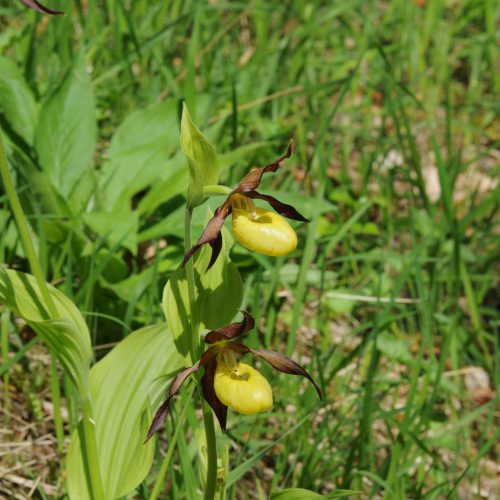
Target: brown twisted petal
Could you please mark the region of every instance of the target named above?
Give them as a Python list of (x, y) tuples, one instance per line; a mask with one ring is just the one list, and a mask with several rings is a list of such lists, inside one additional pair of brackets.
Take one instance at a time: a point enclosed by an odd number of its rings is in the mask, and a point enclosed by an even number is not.
[(22, 3), (28, 7), (37, 11), (43, 13), (51, 15), (65, 15), (65, 12), (61, 11), (55, 10), (50, 9), (44, 6), (37, 1), (35, 0), (21, 0)]
[(226, 431), (227, 411), (228, 407), (219, 400), (214, 388), (214, 380), (217, 363), (217, 361), (214, 357), (207, 365), (203, 376), (201, 380), (202, 388), (204, 397), (215, 413), (219, 422), (222, 431)]
[(169, 387), (167, 400), (164, 402), (156, 412), (146, 438), (145, 443), (160, 429), (168, 413), (170, 401), (174, 395), (176, 395), (182, 385), (189, 376), (199, 370), (201, 366), (205, 366), (216, 356), (216, 351), (213, 347), (206, 351), (196, 363), (191, 367), (186, 368), (180, 371), (174, 378)]
[(207, 270), (211, 268), (220, 253), (222, 246), (222, 237), (221, 232), (224, 221), (231, 211), (231, 203), (229, 197), (215, 212), (214, 216), (210, 219), (195, 246), (192, 247), (185, 255), (182, 264), (182, 268), (196, 251), (203, 245), (209, 243), (212, 249), (212, 255)]
[(306, 370), (285, 355), (273, 351), (265, 350), (251, 350), (252, 354), (263, 359), (276, 369), (282, 372), (293, 375), (300, 375), (305, 377), (313, 384), (320, 399), (323, 400), (321, 391), (319, 387), (312, 377), (308, 374)]
[(299, 221), (305, 222), (309, 222), (309, 220), (303, 216), (292, 206), (281, 202), (275, 198), (269, 195), (260, 194), (256, 191), (252, 191), (245, 194), (248, 197), (254, 199), (261, 199), (269, 203), (275, 210), (277, 212), (287, 218)]
[(275, 172), (279, 167), (282, 161), (290, 157), (292, 152), (292, 142), (290, 142), (288, 146), (287, 151), (284, 155), (279, 158), (272, 163), (262, 168), (256, 169), (247, 174), (241, 181), (238, 186), (233, 192), (234, 193), (246, 194), (247, 193), (255, 190), (260, 184), (263, 174), (269, 172)]
[(234, 339), (243, 334), (253, 329), (255, 325), (255, 321), (251, 314), (246, 311), (241, 311), (244, 317), (241, 322), (235, 322), (221, 328), (215, 331), (209, 332), (205, 337), (205, 342), (210, 344), (221, 341)]
[(229, 342), (226, 346), (226, 348), (235, 352), (236, 354), (241, 355), (251, 352), (253, 351), (248, 347), (240, 342), (232, 341), (233, 342)]

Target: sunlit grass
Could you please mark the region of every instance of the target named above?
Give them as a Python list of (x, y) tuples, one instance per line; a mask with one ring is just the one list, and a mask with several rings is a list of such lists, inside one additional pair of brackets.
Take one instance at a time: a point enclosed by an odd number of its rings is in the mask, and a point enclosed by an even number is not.
[[(481, 488), (493, 499), (498, 462), (499, 415), (498, 298), (498, 266), (497, 193), (499, 124), (498, 119), (498, 8), (492, 0), (446, 3), (440, 0), (371, 2), (208, 3), (94, 1), (52, 2), (50, 6), (68, 11), (65, 17), (49, 19), (24, 9), (19, 1), (0, 8), (2, 56), (15, 63), (33, 101), (4, 95), (6, 72), (0, 71), (0, 119), (20, 195), (28, 210), (45, 275), (84, 310), (98, 358), (106, 351), (98, 346), (119, 341), (133, 329), (163, 320), (160, 291), (181, 260), (186, 162), (179, 152), (177, 123), (182, 99), (219, 153), (240, 152), (227, 160), (222, 176), (233, 187), (251, 166), (262, 166), (283, 152), (292, 137), (296, 151), (276, 180), (264, 180), (265, 192), (284, 191), (280, 199), (297, 207), (312, 223), (300, 227), (298, 248), (290, 257), (274, 259), (251, 254), (237, 245), (232, 254), (245, 279), (244, 304), (258, 320), (259, 330), (249, 340), (249, 345), (296, 353), (324, 389), (326, 404), (319, 407), (314, 391), (300, 381), (262, 371), (277, 380), (274, 407), (268, 414), (246, 418), (229, 413), (227, 437), (230, 443), (228, 498), (263, 497), (284, 487), (301, 487), (324, 493), (340, 488), (362, 490), (364, 498), (479, 498)], [(44, 166), (41, 141), (50, 136), (51, 128), (34, 132), (40, 107), (59, 87), (80, 53), (90, 78), (98, 140), (76, 191), (62, 198), (49, 187), (53, 179)], [(194, 437), (179, 431), (165, 484), (172, 498), (196, 498), (199, 484)], [(10, 267), (27, 267), (2, 189), (0, 257)], [(9, 350), (26, 369), (34, 352), (22, 350), (29, 338), (8, 318), (2, 322), (2, 339), (9, 327)], [(50, 470), (34, 452), (26, 476), (64, 489), (54, 460)], [(137, 496), (149, 499), (165, 447)], [(191, 407), (186, 411), (186, 429), (202, 425)], [(21, 404), (25, 422), (36, 419), (27, 401)], [(200, 209), (193, 231), (199, 236), (206, 218)], [(10, 397), (26, 390), (9, 377)], [(174, 423), (179, 421), (187, 391), (175, 407)], [(75, 102), (78, 112), (87, 113), (91, 102)], [(15, 421), (8, 419), (9, 441), (14, 441)], [(7, 491), (29, 492), (9, 482)], [(164, 109), (155, 122), (155, 109), (165, 100)], [(75, 144), (84, 140), (62, 129)], [(148, 107), (152, 114), (130, 115)], [(2, 368), (10, 364), (3, 350)]]

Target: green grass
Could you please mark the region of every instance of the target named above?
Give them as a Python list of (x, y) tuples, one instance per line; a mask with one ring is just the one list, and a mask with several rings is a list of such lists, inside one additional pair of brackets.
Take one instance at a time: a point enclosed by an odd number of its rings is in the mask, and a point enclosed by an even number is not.
[[(185, 99), (193, 118), (221, 154), (244, 148), (229, 156), (222, 180), (232, 187), (251, 166), (264, 166), (283, 152), (292, 137), (296, 151), (276, 179), (266, 180), (262, 192), (280, 191), (282, 200), (294, 203), (312, 222), (299, 228), (299, 248), (290, 257), (275, 259), (253, 255), (236, 244), (231, 255), (245, 278), (244, 304), (258, 319), (259, 329), (250, 336), (248, 345), (293, 352), (316, 377), (326, 396), (322, 407), (311, 389), (300, 381), (263, 370), (275, 387), (275, 405), (271, 413), (249, 418), (230, 413), (227, 437), (230, 444), (228, 498), (266, 497), (270, 491), (299, 486), (325, 494), (337, 488), (362, 490), (361, 498), (478, 498), (481, 487), (492, 498), (499, 451), (498, 230), (498, 172), (499, 110), (498, 23), (500, 8), (491, 0), (442, 1), (264, 2), (122, 1), (45, 2), (68, 12), (64, 18), (47, 18), (26, 9), (18, 1), (0, 5), (0, 46), (3, 56), (13, 62), (26, 86), (16, 97), (6, 97), (6, 77), (0, 74), (0, 120), (19, 194), (29, 218), (45, 275), (83, 310), (96, 346), (120, 341), (131, 330), (163, 320), (160, 291), (182, 258), (182, 210), (186, 187), (178, 141), (180, 104)], [(172, 498), (197, 498), (198, 475), (194, 435), (179, 431), (164, 487)], [(82, 88), (71, 103), (78, 122), (96, 122), (95, 136), (89, 126), (77, 135), (59, 119), (60, 109), (36, 119), (38, 107), (57, 91), (80, 54), (84, 63), (76, 77)], [(24, 391), (9, 374), (15, 370), (5, 353), (5, 341), (16, 362), (26, 367), (32, 351), (22, 348), (28, 341), (6, 312), (1, 322), (3, 383)], [(12, 216), (0, 185), (1, 261), (9, 267), (28, 269)], [(77, 189), (64, 191), (51, 169), (53, 154), (79, 167)], [(26, 470), (64, 491), (56, 463), (48, 470), (36, 462)], [(133, 113), (171, 99), (164, 115), (132, 117), (127, 130), (119, 126)], [(471, 366), (489, 374), (489, 389), (470, 389)], [(136, 497), (149, 498), (162, 462), (163, 452)], [(185, 414), (185, 430), (202, 424), (191, 408)], [(205, 208), (195, 215), (195, 238), (200, 233)], [(182, 422), (184, 401), (178, 402), (172, 422)], [(66, 145), (80, 144), (82, 151), (67, 153)], [(88, 214), (112, 214), (106, 222)], [(171, 421), (167, 428), (168, 441), (175, 434)], [(121, 230), (113, 234), (117, 221), (124, 222)], [(15, 419), (4, 425), (15, 431)]]

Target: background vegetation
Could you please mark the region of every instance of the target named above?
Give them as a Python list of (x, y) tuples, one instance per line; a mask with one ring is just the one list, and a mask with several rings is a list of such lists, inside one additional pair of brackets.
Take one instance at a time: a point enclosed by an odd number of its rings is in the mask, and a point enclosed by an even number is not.
[[(336, 488), (360, 489), (362, 498), (500, 498), (499, 428), (498, 239), (499, 90), (498, 25), (500, 6), (492, 0), (439, 0), (232, 2), (94, 0), (52, 1), (46, 5), (67, 11), (64, 17), (50, 18), (28, 10), (19, 2), (0, 2), (0, 121), (11, 165), (47, 279), (71, 298), (83, 312), (91, 331), (96, 360), (132, 330), (162, 321), (161, 290), (182, 259), (183, 211), (188, 172), (179, 144), (180, 105), (185, 99), (193, 118), (221, 154), (224, 182), (231, 187), (251, 166), (263, 166), (282, 154), (293, 136), (296, 152), (274, 179), (267, 180), (265, 192), (280, 191), (280, 200), (294, 204), (312, 223), (298, 226), (299, 247), (291, 256), (276, 259), (256, 255), (235, 244), (231, 253), (245, 280), (244, 304), (258, 320), (258, 331), (248, 343), (291, 353), (317, 378), (327, 397), (322, 407), (305, 383), (262, 369), (273, 381), (276, 401), (272, 412), (256, 417), (229, 416), (229, 498), (262, 498), (284, 487), (303, 487), (325, 494)], [(54, 428), (75, 410), (55, 402), (50, 387), (50, 361), (46, 348), (11, 314), (2, 308), (0, 494), (12, 498), (65, 496), (64, 477), (61, 473)], [(196, 427), (199, 415), (183, 409), (191, 393), (184, 391), (165, 430), (168, 440), (181, 425), (167, 474), (164, 497), (197, 498), (196, 441), (181, 426)], [(0, 185), (0, 261), (7, 267), (28, 270), (10, 208)], [(134, 498), (149, 498), (158, 470), (158, 464), (137, 491)], [(198, 208), (196, 238), (207, 214)], [(160, 465), (166, 445), (156, 450)]]

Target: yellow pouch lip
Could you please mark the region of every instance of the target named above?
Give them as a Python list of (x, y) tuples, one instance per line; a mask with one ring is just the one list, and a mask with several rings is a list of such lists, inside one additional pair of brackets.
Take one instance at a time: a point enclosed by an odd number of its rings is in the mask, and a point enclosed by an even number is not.
[(233, 208), (232, 221), (232, 226), (234, 235), (237, 241), (245, 247), (254, 252), (270, 256), (281, 256), (286, 255), (295, 249), (297, 245), (297, 236), (295, 232), (288, 222), (280, 215), (272, 211), (266, 210), (262, 208), (256, 208), (252, 212), (238, 208)]
[(218, 360), (214, 380), (214, 389), (218, 397), (222, 403), (236, 411), (243, 414), (250, 415), (267, 411), (271, 408), (273, 404), (272, 389), (268, 381), (254, 368), (244, 363), (237, 363), (235, 370), (230, 370), (224, 362)]

